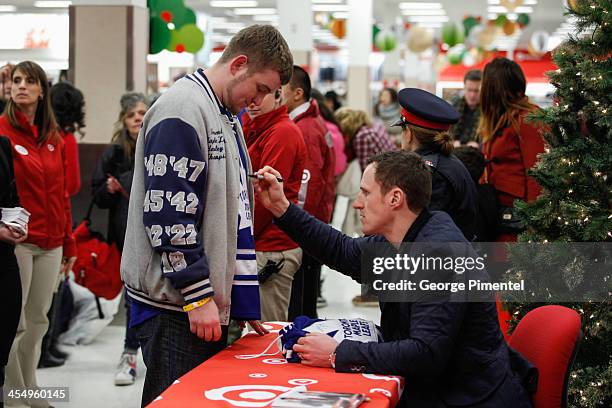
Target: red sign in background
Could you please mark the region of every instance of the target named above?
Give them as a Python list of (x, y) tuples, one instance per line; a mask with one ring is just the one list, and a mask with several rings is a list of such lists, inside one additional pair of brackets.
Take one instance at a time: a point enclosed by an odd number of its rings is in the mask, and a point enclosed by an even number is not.
[[(400, 377), (358, 373), (336, 373), (330, 368), (317, 368), (295, 363), (287, 363), (281, 353), (250, 359), (237, 359), (238, 355), (254, 355), (260, 353), (277, 337), (281, 324), (267, 323), (266, 327), (272, 332), (264, 336), (259, 336), (253, 333), (248, 334), (234, 343), (226, 349), (180, 378), (148, 406), (152, 408), (213, 407), (268, 407), (276, 397), (298, 386), (304, 386), (307, 390), (318, 391), (361, 393), (365, 394), (370, 398), (369, 402), (363, 404), (363, 408), (384, 408), (396, 406), (401, 394), (404, 380)], [(278, 349), (273, 345), (272, 352)]]

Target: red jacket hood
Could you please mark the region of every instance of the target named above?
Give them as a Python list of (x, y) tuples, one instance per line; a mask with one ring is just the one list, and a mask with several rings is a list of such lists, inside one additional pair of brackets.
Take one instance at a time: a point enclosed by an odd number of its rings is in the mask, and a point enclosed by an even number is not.
[(283, 105), (277, 109), (267, 113), (258, 116), (252, 119), (246, 112), (243, 116), (243, 129), (247, 145), (252, 144), (253, 138), (257, 138), (260, 134), (273, 126), (277, 123), (283, 120), (287, 120), (289, 118), (288, 114), (287, 107)]

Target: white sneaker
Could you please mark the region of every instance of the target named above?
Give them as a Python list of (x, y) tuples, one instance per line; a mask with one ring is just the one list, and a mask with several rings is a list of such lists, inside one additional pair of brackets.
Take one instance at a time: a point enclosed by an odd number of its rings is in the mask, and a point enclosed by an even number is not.
[(122, 355), (115, 374), (115, 385), (119, 386), (126, 385), (131, 385), (135, 382), (136, 374), (136, 355), (129, 353), (123, 353)]

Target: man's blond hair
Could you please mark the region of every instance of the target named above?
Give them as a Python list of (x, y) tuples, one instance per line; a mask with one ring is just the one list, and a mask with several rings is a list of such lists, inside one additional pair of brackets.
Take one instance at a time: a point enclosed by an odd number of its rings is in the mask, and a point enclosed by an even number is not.
[(292, 55), (286, 41), (278, 30), (272, 26), (268, 25), (253, 25), (243, 29), (236, 34), (225, 49), (219, 61), (221, 63), (227, 63), (233, 58), (239, 55), (246, 55), (248, 59), (249, 74), (267, 69), (271, 69), (279, 73), (281, 84), (284, 85), (288, 83), (292, 75), (293, 63)]

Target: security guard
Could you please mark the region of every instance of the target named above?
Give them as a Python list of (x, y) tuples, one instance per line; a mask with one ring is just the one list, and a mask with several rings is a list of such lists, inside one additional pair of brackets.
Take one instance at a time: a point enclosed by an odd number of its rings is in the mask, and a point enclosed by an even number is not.
[(474, 182), (462, 162), (452, 154), (453, 146), (453, 139), (448, 131), (451, 125), (459, 121), (459, 114), (452, 106), (442, 99), (424, 90), (413, 88), (405, 88), (398, 92), (398, 99), (402, 108), (400, 119), (390, 125), (402, 127), (402, 149), (413, 151), (420, 155), (432, 170), (432, 194), (429, 209), (443, 211), (449, 214), (469, 242), (476, 240), (477, 190)]

